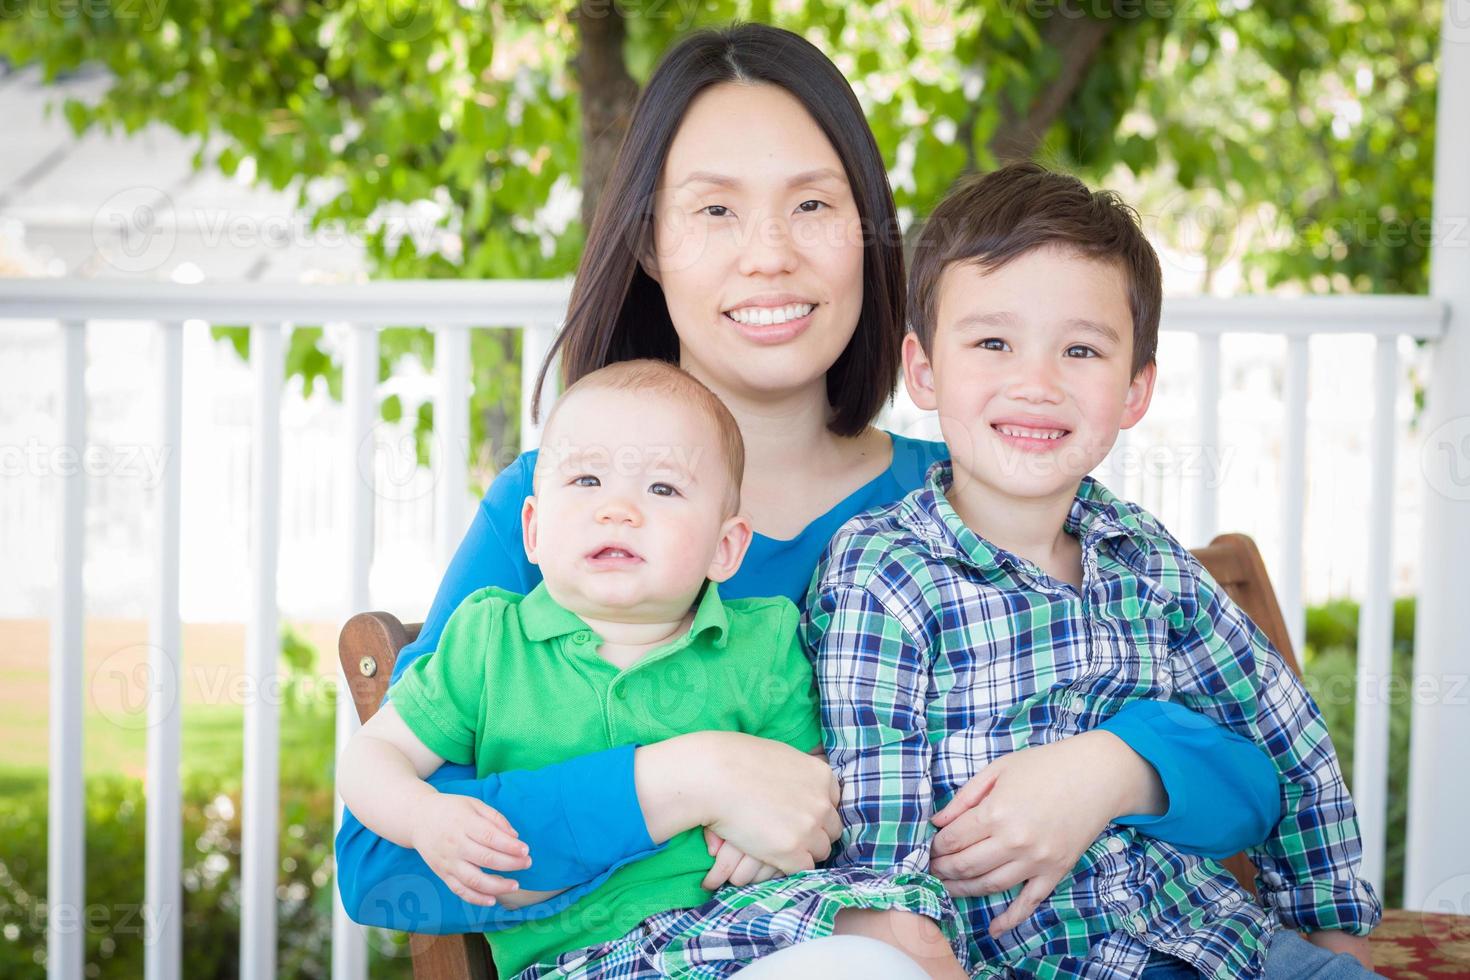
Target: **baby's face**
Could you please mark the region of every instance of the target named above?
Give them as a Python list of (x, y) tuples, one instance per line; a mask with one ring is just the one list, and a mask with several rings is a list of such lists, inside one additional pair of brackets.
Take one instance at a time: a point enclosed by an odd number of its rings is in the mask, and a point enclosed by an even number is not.
[(714, 423), (659, 394), (594, 389), (580, 392), (559, 407), (551, 428), (545, 433), (537, 465), (535, 491), (522, 512), (527, 557), (539, 565), (553, 599), (582, 616), (622, 622), (671, 622), (685, 614), (706, 577), (722, 581), (737, 569), (749, 536), (727, 534), (731, 523), (745, 520), (725, 513), (730, 476), (720, 452)]

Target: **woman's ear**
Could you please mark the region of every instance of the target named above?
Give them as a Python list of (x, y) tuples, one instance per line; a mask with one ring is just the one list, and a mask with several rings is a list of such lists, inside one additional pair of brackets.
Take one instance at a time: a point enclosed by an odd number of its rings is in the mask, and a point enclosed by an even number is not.
[(753, 530), (749, 518), (742, 514), (737, 513), (724, 521), (718, 543), (706, 577), (717, 583), (722, 583), (732, 577), (739, 569), (753, 536)]
[(533, 564), (538, 564), (536, 552), (537, 544), (537, 529), (536, 498), (533, 494), (525, 498), (521, 514), (521, 520), (524, 549), (528, 559)]
[(911, 399), (919, 409), (933, 412), (937, 407), (937, 397), (935, 393), (932, 366), (915, 332), (911, 331), (905, 335), (902, 348), (904, 382)]
[(1123, 416), (1120, 421), (1120, 429), (1129, 429), (1141, 421), (1149, 406), (1156, 381), (1156, 362), (1150, 360), (1132, 379), (1125, 397)]

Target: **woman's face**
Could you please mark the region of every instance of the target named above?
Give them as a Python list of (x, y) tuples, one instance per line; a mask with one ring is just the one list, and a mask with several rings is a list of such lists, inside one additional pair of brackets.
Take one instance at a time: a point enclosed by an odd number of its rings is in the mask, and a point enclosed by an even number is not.
[(645, 269), (661, 284), (681, 349), (681, 365), (722, 393), (759, 399), (796, 392), (821, 380), (852, 338), (862, 306), (864, 241), (858, 210), (840, 157), (805, 108), (785, 90), (773, 85), (726, 83), (710, 87), (691, 103), (670, 147), (655, 198), (654, 255), (645, 260)]

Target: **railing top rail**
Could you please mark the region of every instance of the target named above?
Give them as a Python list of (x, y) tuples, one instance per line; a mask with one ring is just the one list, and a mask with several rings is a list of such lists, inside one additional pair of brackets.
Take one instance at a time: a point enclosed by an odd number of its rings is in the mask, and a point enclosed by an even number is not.
[[(291, 322), (296, 323), (350, 322), (371, 325), (419, 325), (514, 326), (555, 321), (563, 312), (570, 296), (571, 280), (382, 280), (359, 283), (317, 284), (240, 282), (189, 284), (124, 280), (0, 279), (0, 318), (159, 320), (203, 319), (215, 323)], [(1427, 296), (1312, 296), (1174, 297), (1165, 299), (1161, 329), (1197, 333), (1257, 333), (1296, 336), (1319, 334), (1363, 334), (1434, 339), (1443, 335), (1449, 314), (1445, 301)]]
[(0, 279), (0, 319), (17, 318), (144, 320), (179, 321), (191, 319), (240, 324), (282, 322), (309, 324), (344, 322), (373, 325), (520, 326), (558, 321), (569, 301), (572, 280), (384, 280), (356, 283), (313, 284), (262, 282), (215, 282), (196, 284), (126, 280)]

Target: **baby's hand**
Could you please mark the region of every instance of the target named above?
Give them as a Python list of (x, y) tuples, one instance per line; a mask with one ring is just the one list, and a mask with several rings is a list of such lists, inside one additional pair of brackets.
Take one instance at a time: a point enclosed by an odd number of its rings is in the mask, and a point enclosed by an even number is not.
[(763, 882), (782, 875), (779, 869), (763, 863), (747, 855), (732, 844), (719, 837), (710, 827), (704, 827), (704, 834), (708, 851), (715, 859), (715, 863), (702, 882), (702, 887), (710, 891), (715, 891), (727, 883), (734, 886)]
[(435, 793), (418, 811), (411, 843), (428, 865), (449, 887), (453, 893), (471, 904), (489, 906), (496, 904), (495, 896), (516, 890), (519, 885), (513, 880), (484, 873), (485, 868), (507, 871), (523, 870), (531, 865), (527, 844), (519, 840), (515, 831), (501, 814), (478, 799), (457, 795)]

